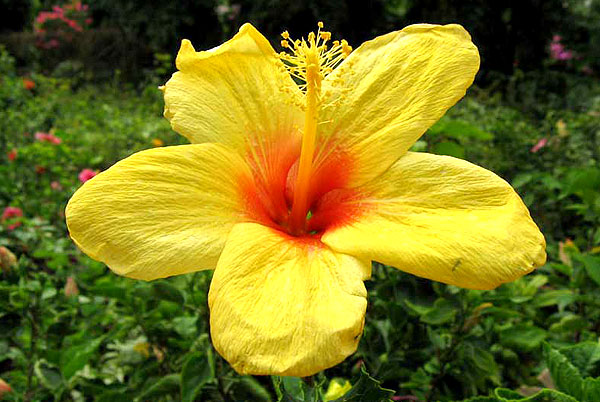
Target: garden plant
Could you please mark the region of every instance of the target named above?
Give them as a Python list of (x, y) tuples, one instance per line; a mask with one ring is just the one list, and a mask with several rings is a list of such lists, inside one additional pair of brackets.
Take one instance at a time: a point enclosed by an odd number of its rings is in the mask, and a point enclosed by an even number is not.
[[(510, 67), (491, 64), (495, 56), (482, 26), (461, 15), (469, 2), (374, 1), (359, 19), (352, 2), (340, 2), (341, 16), (311, 3), (294, 5), (212, 1), (189, 6), (195, 21), (206, 21), (195, 34), (182, 12), (160, 5), (156, 11), (172, 17), (163, 27), (143, 25), (159, 17), (140, 4), (137, 11), (107, 0), (95, 4), (31, 2), (20, 30), (0, 35), (0, 400), (13, 401), (596, 401), (600, 399), (600, 91), (596, 50), (600, 4), (594, 1), (538, 11), (547, 23), (530, 42), (512, 46)], [(126, 45), (136, 36), (149, 39), (117, 68), (89, 58), (117, 31)], [(512, 5), (497, 15), (518, 36), (520, 6)], [(470, 7), (493, 24), (497, 6), (472, 3)], [(276, 12), (286, 7), (302, 24)], [(97, 58), (124, 54), (112, 47)], [(435, 4), (440, 14), (430, 14), (422, 4)]]

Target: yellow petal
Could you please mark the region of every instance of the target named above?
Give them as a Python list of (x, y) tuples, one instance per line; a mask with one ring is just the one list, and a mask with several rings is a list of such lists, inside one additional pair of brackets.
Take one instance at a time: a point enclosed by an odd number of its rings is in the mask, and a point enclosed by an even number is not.
[(330, 229), (321, 240), (337, 251), (382, 262), (415, 275), (467, 288), (490, 289), (528, 273), (545, 262), (545, 241), (520, 198), (506, 182), (490, 171), (456, 158), (408, 152), (380, 177), (365, 186), (363, 190), (369, 195), (362, 203), (363, 215), (352, 224)]
[(238, 184), (249, 178), (250, 170), (237, 154), (220, 145), (211, 144), (157, 148), (137, 153), (121, 161), (87, 182), (73, 195), (66, 208), (66, 218), (71, 237), (86, 254), (105, 263), (118, 274), (138, 279), (150, 280), (205, 269), (214, 268), (229, 231), (239, 218), (243, 203)]
[(298, 106), (301, 102), (301, 94), (268, 41), (250, 24), (244, 24), (232, 39), (218, 47), (207, 51), (196, 52), (189, 40), (183, 40), (176, 61), (177, 68), (181, 71), (175, 73), (163, 88), (165, 101), (165, 117), (169, 119), (174, 130), (185, 136), (193, 143), (213, 142), (226, 144), (240, 150), (250, 145), (256, 146), (277, 138), (299, 137), (298, 129), (302, 123), (302, 112)]
[(358, 185), (379, 175), (408, 150), (420, 136), (463, 96), (472, 82), (479, 67), (479, 54), (468, 33), (460, 25), (448, 25), (444, 26), (419, 24), (410, 26), (400, 31), (390, 33), (364, 43), (323, 81), (323, 108), (320, 113), (320, 134), (324, 152), (337, 147), (346, 151), (357, 158), (350, 182)]
[(211, 334), (214, 346), (236, 371), (243, 374), (263, 374), (307, 376), (339, 363), (355, 351), (362, 331), (366, 306), (366, 292), (363, 281), (370, 276), (370, 263), (347, 255), (333, 252), (317, 240), (295, 238), (255, 223), (239, 223), (232, 229), (212, 280), (209, 296), (211, 319)]

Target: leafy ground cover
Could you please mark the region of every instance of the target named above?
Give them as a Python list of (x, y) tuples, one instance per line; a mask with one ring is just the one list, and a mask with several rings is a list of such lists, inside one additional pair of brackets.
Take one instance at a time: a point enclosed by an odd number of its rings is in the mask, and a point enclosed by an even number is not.
[(372, 280), (367, 282), (369, 301), (364, 334), (357, 352), (340, 365), (310, 378), (238, 376), (213, 350), (209, 339), (207, 293), (212, 273), (201, 272), (148, 283), (115, 276), (105, 266), (84, 256), (69, 239), (63, 218), (66, 202), (82, 181), (136, 151), (152, 147), (185, 143), (162, 117), (162, 98), (154, 83), (136, 89), (109, 82), (99, 86), (76, 86), (75, 82), (36, 75), (24, 78), (16, 74), (10, 55), (0, 51), (0, 207), (3, 211), (0, 226), (0, 378), (13, 389), (4, 395), (5, 400), (95, 400), (106, 401), (157, 400), (283, 400), (287, 401), (340, 400), (389, 400), (554, 401), (600, 401), (600, 207), (600, 86), (591, 78), (575, 77), (559, 71), (548, 72), (565, 83), (568, 92), (557, 95), (544, 84), (544, 77), (517, 75), (509, 79), (504, 94), (490, 89), (474, 89), (416, 144), (414, 150), (446, 154), (466, 159), (497, 172), (518, 190), (548, 239), (548, 264), (526, 277), (491, 291), (471, 291), (424, 280), (375, 263)]

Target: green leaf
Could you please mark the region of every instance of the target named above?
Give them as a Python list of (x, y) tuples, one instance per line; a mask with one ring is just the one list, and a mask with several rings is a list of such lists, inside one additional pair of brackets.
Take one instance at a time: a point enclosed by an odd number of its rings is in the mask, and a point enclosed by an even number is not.
[(35, 363), (34, 367), (34, 371), (36, 375), (39, 379), (42, 384), (47, 388), (52, 390), (56, 390), (63, 384), (63, 380), (61, 375), (58, 369), (44, 360), (40, 360)]
[(565, 179), (566, 184), (564, 191), (565, 195), (572, 194), (576, 194), (581, 195), (589, 191), (597, 191), (600, 187), (600, 169), (594, 168), (587, 168), (583, 169), (571, 169)]
[(177, 317), (173, 319), (173, 327), (176, 332), (183, 337), (191, 337), (197, 333), (197, 329), (196, 325), (198, 317), (194, 316), (195, 317)]
[(267, 402), (271, 401), (271, 396), (269, 392), (261, 383), (251, 376), (244, 376), (232, 384), (231, 391), (233, 395), (231, 400), (238, 401), (248, 401)]
[(291, 396), (296, 399), (303, 401), (305, 400), (305, 393), (306, 384), (298, 377), (281, 377), (282, 383), (285, 391)]
[(498, 399), (503, 400), (509, 400), (522, 399), (522, 396), (517, 392), (509, 389), (503, 388), (496, 388), (494, 392), (494, 393)]
[(452, 156), (454, 157), (463, 159), (465, 156), (465, 149), (460, 145), (456, 143), (448, 141), (444, 141), (439, 143), (434, 146), (433, 151), (435, 154)]
[(552, 378), (558, 389), (562, 390), (579, 399), (581, 398), (583, 380), (577, 369), (569, 363), (566, 357), (546, 343), (545, 342), (543, 349), (545, 359)]
[(575, 366), (571, 364), (563, 354), (546, 343), (544, 345), (544, 356), (553, 380), (559, 390), (564, 392), (572, 396), (576, 399), (583, 402), (594, 402), (600, 400), (600, 378), (582, 378), (581, 374)]
[(452, 321), (456, 314), (456, 309), (452, 303), (445, 299), (439, 297), (431, 307), (415, 304), (407, 300), (404, 301), (409, 310), (417, 315), (419, 315), (422, 322), (432, 325), (440, 325)]
[(166, 395), (178, 395), (180, 390), (181, 378), (180, 374), (170, 374), (163, 377), (156, 382), (139, 395), (135, 400), (141, 401), (148, 400), (152, 400), (156, 397)]
[(105, 336), (85, 342), (85, 343), (72, 346), (67, 349), (61, 354), (60, 363), (60, 368), (63, 375), (67, 381), (71, 379), (71, 377), (84, 367), (96, 351), (104, 339)]
[(116, 285), (109, 281), (105, 278), (102, 278), (97, 281), (92, 288), (93, 293), (98, 295), (116, 299), (121, 300), (125, 300), (128, 293), (126, 288), (121, 286)]
[(555, 333), (564, 332), (568, 333), (572, 333), (575, 331), (579, 331), (585, 329), (589, 324), (589, 320), (585, 318), (578, 315), (572, 314), (567, 314), (561, 318), (559, 322), (553, 324), (549, 327), (549, 331)]
[(581, 342), (581, 343), (563, 348), (560, 349), (560, 353), (566, 357), (572, 365), (573, 364), (583, 376), (589, 376), (596, 377), (600, 376), (600, 343), (594, 342)]
[(409, 311), (410, 312), (419, 316), (425, 314), (432, 309), (431, 308), (431, 307), (421, 305), (413, 303), (408, 300), (404, 300), (405, 305), (408, 307)]
[(184, 297), (181, 291), (174, 286), (166, 282), (154, 282), (152, 285), (152, 291), (155, 297), (164, 300), (170, 301), (178, 304), (183, 305), (185, 301)]
[(463, 120), (455, 120), (447, 117), (444, 117), (428, 130), (430, 135), (443, 135), (457, 139), (470, 138), (481, 140), (490, 140), (494, 138), (493, 134), (482, 130), (479, 128)]
[(531, 173), (522, 173), (515, 176), (511, 183), (512, 186), (517, 189), (532, 181), (534, 177), (535, 176)]
[(559, 289), (553, 290), (545, 291), (536, 295), (536, 296), (532, 301), (533, 307), (546, 307), (554, 305), (558, 305), (560, 309), (564, 309), (563, 308), (577, 300), (577, 295), (572, 292), (574, 291), (567, 289)]
[(41, 299), (44, 300), (51, 299), (57, 295), (57, 290), (54, 288), (47, 288), (42, 292)]
[(181, 375), (181, 391), (182, 401), (187, 402), (193, 402), (200, 393), (204, 385), (215, 380), (215, 368), (214, 359), (211, 349), (207, 349), (206, 353), (195, 352), (190, 355), (184, 364)]
[(426, 151), (427, 147), (427, 142), (422, 140), (418, 140), (420, 141), (417, 141), (411, 146), (410, 151), (415, 152), (422, 152)]
[(525, 287), (526, 287), (526, 292), (533, 295), (537, 292), (537, 290), (548, 282), (548, 277), (544, 275), (532, 275), (527, 277), (529, 278), (529, 279)]
[(124, 392), (114, 391), (109, 391), (103, 393), (94, 399), (95, 402), (128, 402), (132, 400), (132, 396)]
[(278, 398), (278, 402), (305, 402), (317, 400), (321, 400), (321, 394), (320, 383), (312, 387), (307, 384), (299, 377), (287, 377), (273, 376), (272, 379)]
[(452, 303), (445, 299), (437, 299), (434, 304), (434, 306), (421, 316), (421, 321), (427, 324), (434, 325), (440, 325), (449, 322), (453, 320), (456, 314), (457, 310)]
[(519, 324), (503, 330), (498, 334), (503, 345), (527, 351), (537, 348), (545, 339), (547, 335), (546, 331), (538, 327), (531, 325)]
[(581, 254), (577, 254), (576, 257), (578, 259), (582, 262), (588, 275), (596, 284), (600, 285), (600, 256), (587, 255)]
[(393, 390), (381, 388), (380, 382), (370, 376), (365, 369), (362, 365), (359, 379), (354, 384), (351, 390), (342, 397), (335, 400), (336, 402), (355, 401), (366, 401), (373, 402), (388, 401), (395, 392)]
[(465, 341), (460, 347), (459, 351), (459, 355), (464, 361), (465, 369), (472, 373), (474, 378), (478, 381), (487, 379), (496, 385), (500, 385), (500, 371), (492, 354), (488, 351), (473, 344)]
[(384, 320), (374, 320), (373, 325), (379, 332), (382, 338), (385, 348), (386, 352), (390, 352), (391, 348), (389, 340), (389, 334), (393, 331), (393, 327), (389, 318)]
[[(503, 388), (497, 388), (494, 392), (496, 397), (492, 401), (503, 402), (579, 402), (572, 397), (557, 390), (545, 388), (533, 395), (525, 397), (514, 391)], [(473, 401), (469, 400), (467, 401), (471, 402)]]

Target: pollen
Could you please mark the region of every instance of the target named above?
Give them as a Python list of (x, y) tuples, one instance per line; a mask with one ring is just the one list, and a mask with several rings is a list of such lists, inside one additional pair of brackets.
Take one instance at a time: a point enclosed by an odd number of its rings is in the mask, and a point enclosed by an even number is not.
[(324, 23), (318, 22), (318, 28), (317, 32), (310, 32), (306, 38), (293, 40), (288, 32), (284, 31), (281, 35), (282, 36), (281, 45), (284, 50), (278, 55), (284, 63), (286, 69), (290, 75), (299, 81), (299, 86), (302, 91), (306, 92), (307, 81), (309, 76), (317, 81), (317, 85), (342, 62), (351, 53), (352, 48), (346, 40), (336, 41), (331, 42), (331, 32), (323, 31)]

